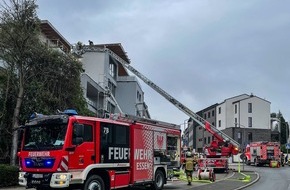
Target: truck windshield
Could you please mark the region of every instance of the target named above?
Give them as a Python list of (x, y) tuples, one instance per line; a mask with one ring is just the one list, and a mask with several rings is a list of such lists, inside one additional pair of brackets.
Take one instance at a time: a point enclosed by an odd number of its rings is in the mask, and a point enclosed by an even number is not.
[(25, 135), (24, 144), (23, 150), (57, 150), (62, 149), (64, 143), (66, 131), (67, 129), (67, 125), (63, 125), (55, 124), (53, 125), (49, 124), (51, 125), (43, 125), (27, 126), (25, 131)]

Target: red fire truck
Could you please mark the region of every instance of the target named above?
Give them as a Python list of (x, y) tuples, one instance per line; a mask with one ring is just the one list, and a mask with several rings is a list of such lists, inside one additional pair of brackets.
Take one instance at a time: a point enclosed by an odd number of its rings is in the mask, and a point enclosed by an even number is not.
[[(154, 120), (125, 115), (121, 115), (108, 118), (100, 118), (80, 116), (68, 112), (67, 114), (51, 115), (43, 116), (34, 118), (23, 127), (24, 132), (21, 150), (18, 154), (20, 162), (19, 184), (28, 188), (33, 187), (37, 189), (67, 188), (68, 189), (77, 188), (93, 190), (94, 189), (106, 190), (138, 185), (150, 185), (154, 189), (162, 189), (167, 179), (167, 170), (170, 164), (174, 163), (179, 167), (180, 151), (180, 141), (181, 133), (180, 126)], [(173, 154), (175, 161), (171, 158)]]
[(277, 166), (278, 168), (281, 164), (280, 142), (271, 142), (261, 141), (259, 142), (253, 142), (248, 145), (244, 154), (245, 156), (246, 163), (249, 165), (253, 164), (256, 166), (260, 166), (262, 165), (269, 164), (270, 167), (272, 162), (273, 161), (277, 161), (278, 165)]

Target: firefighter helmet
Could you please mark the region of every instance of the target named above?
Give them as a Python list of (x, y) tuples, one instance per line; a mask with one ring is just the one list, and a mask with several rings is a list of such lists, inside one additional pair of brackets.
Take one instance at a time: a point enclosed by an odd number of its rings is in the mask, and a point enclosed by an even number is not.
[(192, 155), (190, 151), (189, 150), (186, 154), (187, 157), (191, 157)]

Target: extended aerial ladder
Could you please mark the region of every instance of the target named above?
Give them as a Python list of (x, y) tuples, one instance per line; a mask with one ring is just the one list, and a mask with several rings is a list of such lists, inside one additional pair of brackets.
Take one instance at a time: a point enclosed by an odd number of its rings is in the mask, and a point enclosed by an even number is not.
[(215, 138), (226, 143), (230, 143), (239, 150), (240, 144), (223, 132), (219, 130), (214, 126), (198, 115), (192, 111), (187, 107), (180, 102), (169, 94), (154, 83), (130, 65), (115, 53), (111, 50), (105, 47), (105, 48), (85, 46), (84, 48), (78, 52), (81, 54), (85, 51), (97, 51), (106, 52), (111, 56), (117, 60), (124, 68), (126, 68), (138, 77), (149, 86), (174, 105), (176, 107), (187, 115), (206, 130), (212, 134)]
[(133, 73), (149, 86), (152, 88), (166, 99), (183, 112), (204, 128), (218, 139), (218, 140), (231, 143), (233, 145), (237, 148), (239, 148), (240, 144), (226, 134), (219, 130), (211, 124), (201, 117), (192, 111), (187, 107), (173, 97), (158, 86), (134, 68), (112, 51), (111, 50), (106, 48), (105, 51), (106, 51), (120, 63), (124, 67), (131, 71)]

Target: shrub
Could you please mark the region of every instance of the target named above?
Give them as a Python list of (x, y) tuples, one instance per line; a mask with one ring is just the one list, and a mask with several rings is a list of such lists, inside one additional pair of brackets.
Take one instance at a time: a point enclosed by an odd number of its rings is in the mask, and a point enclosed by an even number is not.
[(19, 171), (18, 167), (14, 166), (6, 165), (2, 165), (1, 163), (0, 168), (0, 187), (2, 187), (13, 186), (18, 185), (18, 173)]

